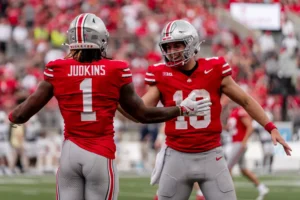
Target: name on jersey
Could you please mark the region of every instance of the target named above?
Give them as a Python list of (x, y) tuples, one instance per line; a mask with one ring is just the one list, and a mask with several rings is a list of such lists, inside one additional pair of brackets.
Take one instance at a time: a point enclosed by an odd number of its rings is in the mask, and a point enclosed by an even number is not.
[(105, 65), (70, 65), (70, 70), (68, 76), (94, 76), (105, 75)]

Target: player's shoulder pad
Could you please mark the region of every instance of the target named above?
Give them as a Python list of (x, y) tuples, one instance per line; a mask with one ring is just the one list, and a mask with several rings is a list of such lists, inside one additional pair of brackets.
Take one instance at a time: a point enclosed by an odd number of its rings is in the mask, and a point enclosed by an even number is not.
[(165, 63), (156, 63), (151, 66), (155, 67), (160, 67), (165, 66)]
[(51, 68), (52, 69), (59, 66), (64, 64), (66, 61), (65, 59), (58, 59), (50, 61), (46, 64), (46, 68)]
[(223, 58), (225, 57), (210, 57), (208, 58), (204, 58), (204, 59), (207, 63), (208, 61), (210, 65), (215, 67), (216, 66), (222, 66), (227, 63), (225, 59)]
[(127, 61), (123, 60), (109, 60), (109, 62), (114, 68), (119, 69), (124, 69), (129, 68), (129, 65)]
[(151, 64), (148, 68), (148, 71), (159, 71), (163, 69), (165, 67), (166, 67), (165, 63), (157, 63), (152, 65)]
[(120, 74), (122, 78), (127, 78), (125, 79), (132, 77), (132, 75), (128, 62), (121, 60), (110, 60), (111, 67), (113, 70), (117, 70), (115, 72), (118, 74)]

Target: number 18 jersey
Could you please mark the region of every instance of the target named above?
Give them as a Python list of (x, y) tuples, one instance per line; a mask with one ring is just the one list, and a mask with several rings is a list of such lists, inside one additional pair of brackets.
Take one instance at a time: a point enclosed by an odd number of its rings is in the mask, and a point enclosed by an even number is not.
[(44, 71), (44, 79), (52, 84), (54, 89), (54, 95), (58, 101), (59, 107), (65, 123), (64, 131), (65, 139), (70, 140), (82, 148), (91, 152), (113, 159), (115, 154), (115, 146), (113, 138), (114, 133), (113, 128), (113, 118), (118, 104), (120, 93), (120, 88), (124, 85), (132, 82), (131, 73), (126, 62), (102, 59), (96, 62), (88, 63), (81, 63), (73, 59), (60, 59), (48, 63)]
[(228, 63), (221, 57), (215, 57), (213, 58), (197, 60), (198, 68), (189, 76), (184, 74), (175, 67), (169, 67), (164, 64), (157, 64), (148, 68), (145, 80), (148, 85), (156, 85), (160, 92), (161, 97), (161, 101), (164, 106), (172, 106), (179, 105), (191, 92), (195, 92), (197, 96), (197, 100), (204, 98), (209, 98), (212, 103), (210, 113), (203, 117), (199, 116), (193, 116), (187, 117), (181, 116), (166, 122), (165, 130), (166, 138), (166, 144), (173, 149), (183, 152), (204, 152), (219, 146), (221, 145), (220, 136), (222, 129), (220, 117), (221, 111), (220, 96), (221, 98), (221, 84), (223, 77), (231, 75), (231, 69)]

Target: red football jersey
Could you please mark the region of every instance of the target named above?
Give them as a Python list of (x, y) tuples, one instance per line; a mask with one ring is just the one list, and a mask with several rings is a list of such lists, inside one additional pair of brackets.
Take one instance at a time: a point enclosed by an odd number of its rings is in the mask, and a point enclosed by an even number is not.
[(164, 64), (158, 64), (149, 67), (145, 80), (149, 84), (155, 84), (158, 88), (161, 94), (161, 101), (164, 106), (172, 106), (179, 105), (191, 92), (195, 92), (197, 95), (197, 99), (206, 98), (204, 97), (210, 98), (212, 104), (210, 113), (204, 117), (193, 116), (189, 117), (180, 116), (171, 120), (166, 122), (165, 130), (166, 138), (166, 144), (173, 149), (183, 152), (205, 152), (221, 145), (220, 140), (220, 135), (222, 128), (220, 119), (221, 107), (220, 101), (221, 93), (221, 84), (223, 77), (227, 76), (231, 74), (231, 68), (222, 57), (212, 57), (214, 58), (199, 59), (197, 62), (199, 67), (189, 76), (188, 76), (179, 71), (177, 67), (169, 67)]
[(228, 125), (229, 130), (232, 136), (232, 142), (242, 142), (245, 136), (246, 132), (246, 127), (241, 120), (244, 117), (248, 117), (248, 115), (246, 111), (244, 109), (240, 107), (237, 107), (232, 110), (227, 123)]
[(144, 95), (146, 91), (146, 87), (144, 79), (145, 79), (145, 76), (147, 69), (141, 67), (139, 68), (132, 68), (131, 70), (132, 74), (132, 78), (134, 86), (136, 92), (139, 96), (143, 96)]
[(132, 75), (127, 63), (122, 61), (108, 60), (105, 59), (90, 63), (81, 63), (73, 59), (60, 59), (48, 63), (44, 71), (44, 79), (52, 84), (54, 88), (54, 95), (58, 102), (61, 113), (64, 119), (65, 125), (64, 131), (65, 139), (70, 140), (82, 148), (91, 152), (113, 159), (116, 150), (113, 138), (114, 133), (113, 126), (113, 118), (118, 105), (120, 88), (124, 85), (132, 82)]

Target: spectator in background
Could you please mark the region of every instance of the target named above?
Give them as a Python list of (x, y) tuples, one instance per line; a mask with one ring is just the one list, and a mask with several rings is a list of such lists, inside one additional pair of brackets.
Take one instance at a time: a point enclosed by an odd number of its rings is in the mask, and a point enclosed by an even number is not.
[(33, 116), (25, 125), (24, 150), (24, 158), (23, 162), (24, 166), (23, 167), (25, 172), (33, 172), (34, 169), (31, 170), (31, 167), (35, 168), (36, 166), (36, 162), (38, 154), (37, 149), (37, 143), (39, 135), (41, 131), (42, 126), (37, 116)]
[(260, 48), (262, 53), (264, 54), (268, 53), (266, 52), (274, 51), (276, 46), (275, 41), (270, 31), (265, 31), (261, 37), (260, 35), (259, 42)]
[(282, 86), (281, 88), (285, 90), (285, 92), (284, 90), (285, 95), (290, 94), (288, 95), (295, 94), (295, 85), (293, 85), (292, 80), (295, 75), (297, 75), (297, 67), (298, 69), (297, 61), (297, 57), (296, 57), (298, 50), (298, 48), (296, 48), (294, 52), (288, 51), (286, 47), (283, 47), (279, 57), (279, 67), (280, 67), (278, 75), (281, 79)]
[(25, 52), (25, 44), (29, 33), (27, 27), (26, 29), (25, 23), (22, 19), (19, 24), (15, 27), (12, 33), (12, 37), (16, 45), (15, 46), (15, 51), (24, 54)]
[(7, 120), (7, 116), (5, 112), (1, 110), (0, 111), (0, 176), (4, 174), (7, 174), (8, 168), (8, 163), (10, 162), (11, 152), (11, 147), (9, 143), (9, 123)]
[(278, 61), (278, 57), (277, 53), (273, 51), (274, 52), (270, 52), (267, 56), (267, 59), (265, 65), (265, 69), (267, 74), (269, 78), (269, 85), (268, 83), (269, 88), (268, 88), (270, 93), (277, 94), (281, 93), (280, 92), (280, 82), (278, 76), (279, 69), (280, 69)]
[(2, 17), (0, 17), (0, 48), (0, 53), (4, 53), (5, 54), (7, 50), (7, 45), (10, 41), (11, 40), (12, 28), (7, 19)]
[[(259, 125), (256, 121), (253, 121), (253, 126), (255, 131), (258, 135), (261, 143), (263, 152), (262, 171), (263, 174), (271, 174), (272, 172), (272, 166), (274, 159), (274, 146), (272, 143), (272, 139), (270, 135), (267, 131), (265, 131), (263, 127)], [(266, 113), (271, 120), (273, 120), (273, 118), (272, 114), (268, 111), (266, 111)]]
[(22, 12), (22, 13), (24, 17), (25, 23), (27, 28), (31, 29), (32, 28), (34, 24), (35, 14), (34, 8), (31, 2), (27, 2), (23, 4), (25, 5), (24, 6)]
[(286, 50), (290, 52), (292, 55), (295, 51), (295, 49), (299, 47), (299, 42), (295, 36), (295, 34), (291, 32), (292, 33), (290, 33), (287, 35), (285, 37), (282, 42), (282, 46), (286, 48)]
[(291, 34), (294, 34), (295, 33), (294, 28), (294, 26), (291, 20), (289, 20), (287, 16), (284, 14), (282, 14), (281, 27), (282, 35), (285, 37)]

